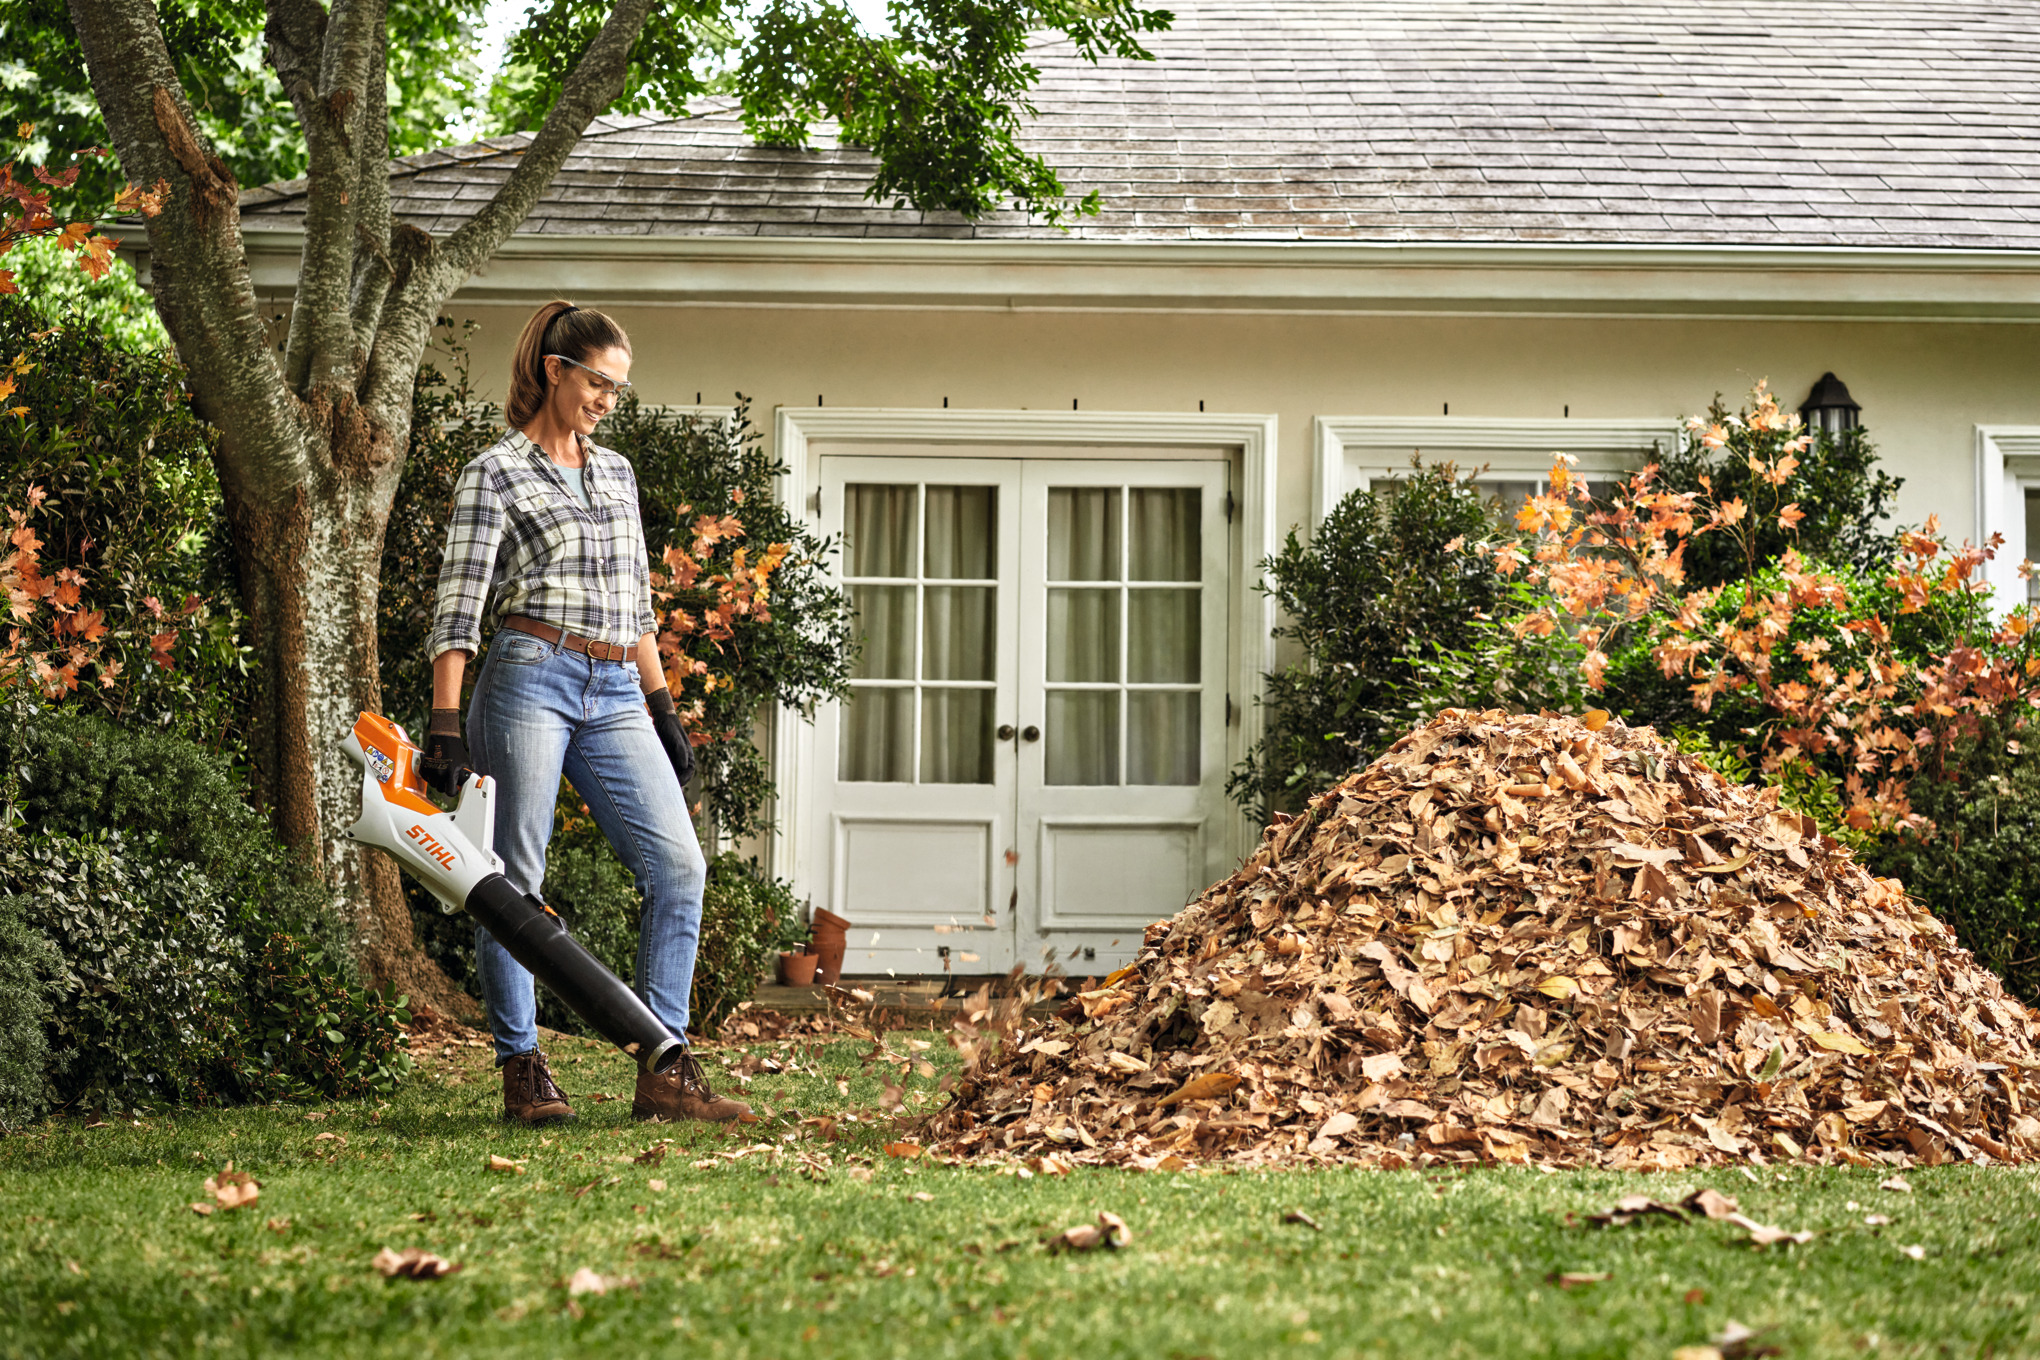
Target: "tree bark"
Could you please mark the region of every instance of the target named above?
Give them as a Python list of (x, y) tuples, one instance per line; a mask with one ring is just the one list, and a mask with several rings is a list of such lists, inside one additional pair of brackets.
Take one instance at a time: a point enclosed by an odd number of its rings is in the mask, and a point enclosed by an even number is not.
[(156, 304), (185, 364), (197, 411), (220, 431), (217, 459), (259, 671), (250, 742), (258, 789), (282, 838), (318, 862), (354, 927), (358, 958), (368, 975), (439, 1009), (472, 1017), (475, 1006), (417, 949), (395, 864), (341, 838), (359, 811), (358, 771), (336, 748), (360, 710), (381, 711), (376, 612), (384, 532), (409, 440), (413, 386), (440, 306), (526, 218), (589, 123), (621, 93), (629, 53), (652, 0), (619, 0), (511, 177), (477, 216), (442, 243), (389, 217), (384, 67), (387, 36), (384, 0), (335, 0), (330, 16), (313, 0), (271, 0), (265, 35), (271, 60), (302, 123), (310, 156), (306, 242), (287, 341), (279, 361), (261, 319), (243, 249), (234, 180), (198, 137), (149, 0), (69, 0), (96, 94), (126, 171), (137, 183), (170, 182), (171, 201), (148, 225)]

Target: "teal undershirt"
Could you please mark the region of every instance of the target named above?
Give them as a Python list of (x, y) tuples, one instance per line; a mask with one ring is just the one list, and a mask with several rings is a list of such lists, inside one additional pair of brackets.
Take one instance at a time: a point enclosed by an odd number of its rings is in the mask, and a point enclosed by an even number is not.
[(570, 467), (554, 464), (558, 471), (566, 483), (568, 488), (584, 508), (593, 511), (584, 483), (585, 467)]

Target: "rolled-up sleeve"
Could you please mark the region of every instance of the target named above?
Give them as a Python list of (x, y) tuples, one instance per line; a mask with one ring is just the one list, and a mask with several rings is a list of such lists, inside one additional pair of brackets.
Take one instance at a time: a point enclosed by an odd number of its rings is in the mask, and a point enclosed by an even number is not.
[(481, 640), (481, 624), (504, 531), (504, 507), (489, 475), (478, 459), (464, 468), (457, 481), (437, 587), (429, 659), (453, 649), (478, 652)]

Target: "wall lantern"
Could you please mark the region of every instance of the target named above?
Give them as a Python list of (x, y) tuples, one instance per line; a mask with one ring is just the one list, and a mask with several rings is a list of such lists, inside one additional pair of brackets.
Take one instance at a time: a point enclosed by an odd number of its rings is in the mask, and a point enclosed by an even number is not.
[(1831, 372), (1826, 372), (1815, 385), (1799, 412), (1808, 432), (1822, 431), (1835, 437), (1858, 426), (1861, 408), (1852, 398), (1844, 383)]

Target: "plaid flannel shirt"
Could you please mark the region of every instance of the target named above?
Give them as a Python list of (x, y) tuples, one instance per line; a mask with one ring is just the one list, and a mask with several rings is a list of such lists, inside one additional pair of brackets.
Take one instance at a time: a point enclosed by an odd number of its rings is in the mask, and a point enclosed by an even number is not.
[(630, 647), (657, 627), (650, 594), (648, 559), (633, 468), (622, 455), (585, 441), (583, 484), (591, 506), (583, 508), (545, 453), (514, 429), (463, 469), (457, 481), (437, 589), (430, 657), (455, 649), (478, 651), (484, 622), (493, 628), (505, 615), (520, 614), (597, 641)]

